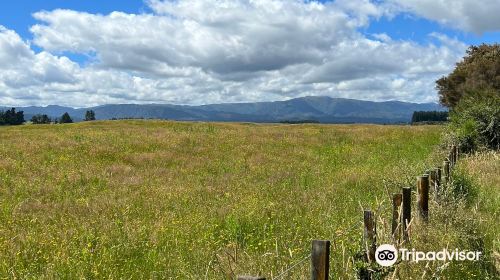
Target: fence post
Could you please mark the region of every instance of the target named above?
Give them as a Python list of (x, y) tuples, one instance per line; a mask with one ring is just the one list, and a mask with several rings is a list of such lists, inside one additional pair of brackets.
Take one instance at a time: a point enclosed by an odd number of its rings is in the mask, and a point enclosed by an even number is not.
[(425, 221), (428, 221), (428, 214), (429, 186), (429, 175), (423, 175), (425, 176), (421, 176), (417, 177), (417, 183), (418, 201), (418, 205), (420, 217)]
[(367, 253), (368, 261), (371, 262), (375, 261), (376, 241), (376, 227), (374, 215), (372, 211), (370, 210), (365, 210), (364, 213), (364, 234), (365, 248), (367, 249)]
[(407, 241), (409, 240), (408, 227), (411, 221), (411, 189), (412, 188), (406, 187), (402, 189), (402, 227), (404, 240)]
[(437, 167), (436, 169), (435, 167), (435, 190), (434, 188), (435, 193), (435, 197), (438, 201), (439, 200), (441, 189), (442, 173), (441, 175), (442, 171), (441, 167)]
[(450, 161), (447, 159), (446, 159), (443, 164), (444, 179), (444, 183), (447, 185), (449, 183), (450, 179)]
[(432, 190), (435, 190), (436, 180), (437, 180), (436, 177), (437, 177), (436, 174), (436, 169), (431, 169), (429, 172), (429, 188), (430, 186), (429, 192), (432, 188)]
[(394, 240), (398, 240), (399, 238), (399, 233), (401, 229), (400, 222), (401, 221), (400, 217), (402, 200), (402, 194), (400, 193), (395, 193), (397, 194), (393, 194), (392, 203), (393, 201), (393, 205), (392, 226), (392, 235)]
[(452, 151), (451, 149), (453, 160), (453, 165), (454, 167), (457, 161), (457, 147), (456, 145), (452, 145)]
[(237, 276), (237, 280), (266, 280), (266, 278), (264, 277), (247, 276)]
[(330, 241), (326, 240), (312, 240), (311, 264), (311, 280), (328, 280), (329, 270), (330, 248)]

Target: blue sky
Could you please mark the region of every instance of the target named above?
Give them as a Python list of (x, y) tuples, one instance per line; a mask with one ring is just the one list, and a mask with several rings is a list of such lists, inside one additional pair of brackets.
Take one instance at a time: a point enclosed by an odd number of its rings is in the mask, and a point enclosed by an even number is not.
[(382, 1), (356, 0), (340, 0), (324, 2), (280, 0), (226, 0), (215, 2), (207, 0), (151, 1), (93, 1), (59, 0), (34, 1), (20, 0), (3, 3), (0, 12), (0, 50), (5, 54), (0, 59), (0, 105), (54, 105), (85, 106), (112, 103), (161, 103), (194, 104), (280, 100), (309, 95), (322, 95), (379, 101), (394, 100), (425, 102), (437, 100), (434, 84), (435, 79), (447, 74), (460, 59), (469, 44), (498, 43), (500, 39), (500, 21), (495, 11), (500, 10), (500, 1), (491, 0), (473, 1), (390, 0)]
[(90, 0), (46, 0), (42, 1), (36, 0), (18, 0), (16, 1), (5, 1), (2, 5), (2, 9), (0, 9), (0, 24), (6, 27), (14, 30), (24, 38), (32, 38), (29, 28), (37, 22), (32, 16), (33, 13), (43, 10), (50, 11), (56, 9), (68, 9), (85, 12), (107, 14), (114, 11), (121, 11), (129, 13), (140, 13), (149, 9), (141, 0), (130, 1), (132, 0), (108, 0), (104, 1)]

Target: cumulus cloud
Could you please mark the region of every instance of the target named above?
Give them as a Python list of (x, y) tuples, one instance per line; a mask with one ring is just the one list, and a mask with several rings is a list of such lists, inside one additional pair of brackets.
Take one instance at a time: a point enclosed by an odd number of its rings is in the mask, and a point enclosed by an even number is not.
[[(88, 106), (109, 103), (156, 103), (201, 104), (209, 103), (278, 100), (309, 95), (321, 95), (374, 100), (435, 101), (434, 79), (450, 71), (465, 49), (465, 44), (441, 34), (430, 35), (442, 42), (438, 45), (423, 45), (413, 42), (393, 40), (386, 34), (377, 34), (371, 39), (357, 31), (369, 25), (371, 19), (393, 15), (395, 10), (392, 3), (376, 3), (366, 0), (344, 1), (322, 3), (298, 0), (190, 0), (168, 1), (149, 0), (151, 12), (142, 14), (130, 14), (119, 12), (103, 15), (66, 10), (42, 11), (33, 14), (38, 23), (30, 28), (34, 36), (32, 43), (43, 49), (37, 53), (13, 31), (4, 28), (0, 29), (0, 104), (10, 105), (49, 104)], [(92, 57), (87, 63), (80, 65), (64, 55), (69, 52)]]
[(474, 1), (468, 0), (391, 0), (395, 3), (399, 5), (402, 9), (413, 13), (428, 19), (436, 21), (444, 25), (470, 32), (481, 33), (489, 31), (498, 31), (500, 28), (500, 18), (498, 14), (500, 10), (500, 1), (496, 0), (478, 0)]

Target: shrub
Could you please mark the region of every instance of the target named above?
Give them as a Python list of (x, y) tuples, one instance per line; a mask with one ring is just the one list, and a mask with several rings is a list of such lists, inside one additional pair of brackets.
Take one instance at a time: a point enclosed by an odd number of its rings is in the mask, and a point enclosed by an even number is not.
[(500, 97), (497, 92), (488, 94), (482, 93), (474, 97), (464, 98), (451, 113), (451, 119), (450, 130), (452, 139), (460, 144), (461, 149), (466, 152), (484, 148), (496, 150), (500, 150)]

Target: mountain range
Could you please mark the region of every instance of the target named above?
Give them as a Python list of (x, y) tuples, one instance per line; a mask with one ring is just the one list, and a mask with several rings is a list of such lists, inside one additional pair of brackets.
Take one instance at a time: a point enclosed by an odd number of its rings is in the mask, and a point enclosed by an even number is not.
[[(435, 103), (412, 103), (396, 101), (377, 102), (319, 96), (311, 96), (292, 99), (285, 101), (246, 103), (226, 103), (195, 106), (163, 104), (113, 104), (87, 108), (75, 108), (52, 105), (44, 107), (31, 106), (27, 107), (20, 107), (16, 109), (24, 111), (27, 121), (35, 114), (46, 114), (52, 118), (59, 117), (67, 111), (75, 121), (81, 121), (87, 110), (93, 110), (99, 120), (118, 118), (146, 118), (165, 119), (185, 121), (220, 121), (243, 122), (272, 122), (312, 120), (324, 123), (400, 123), (409, 122), (414, 111), (445, 111), (445, 108)], [(8, 109), (0, 107), (0, 110)]]

